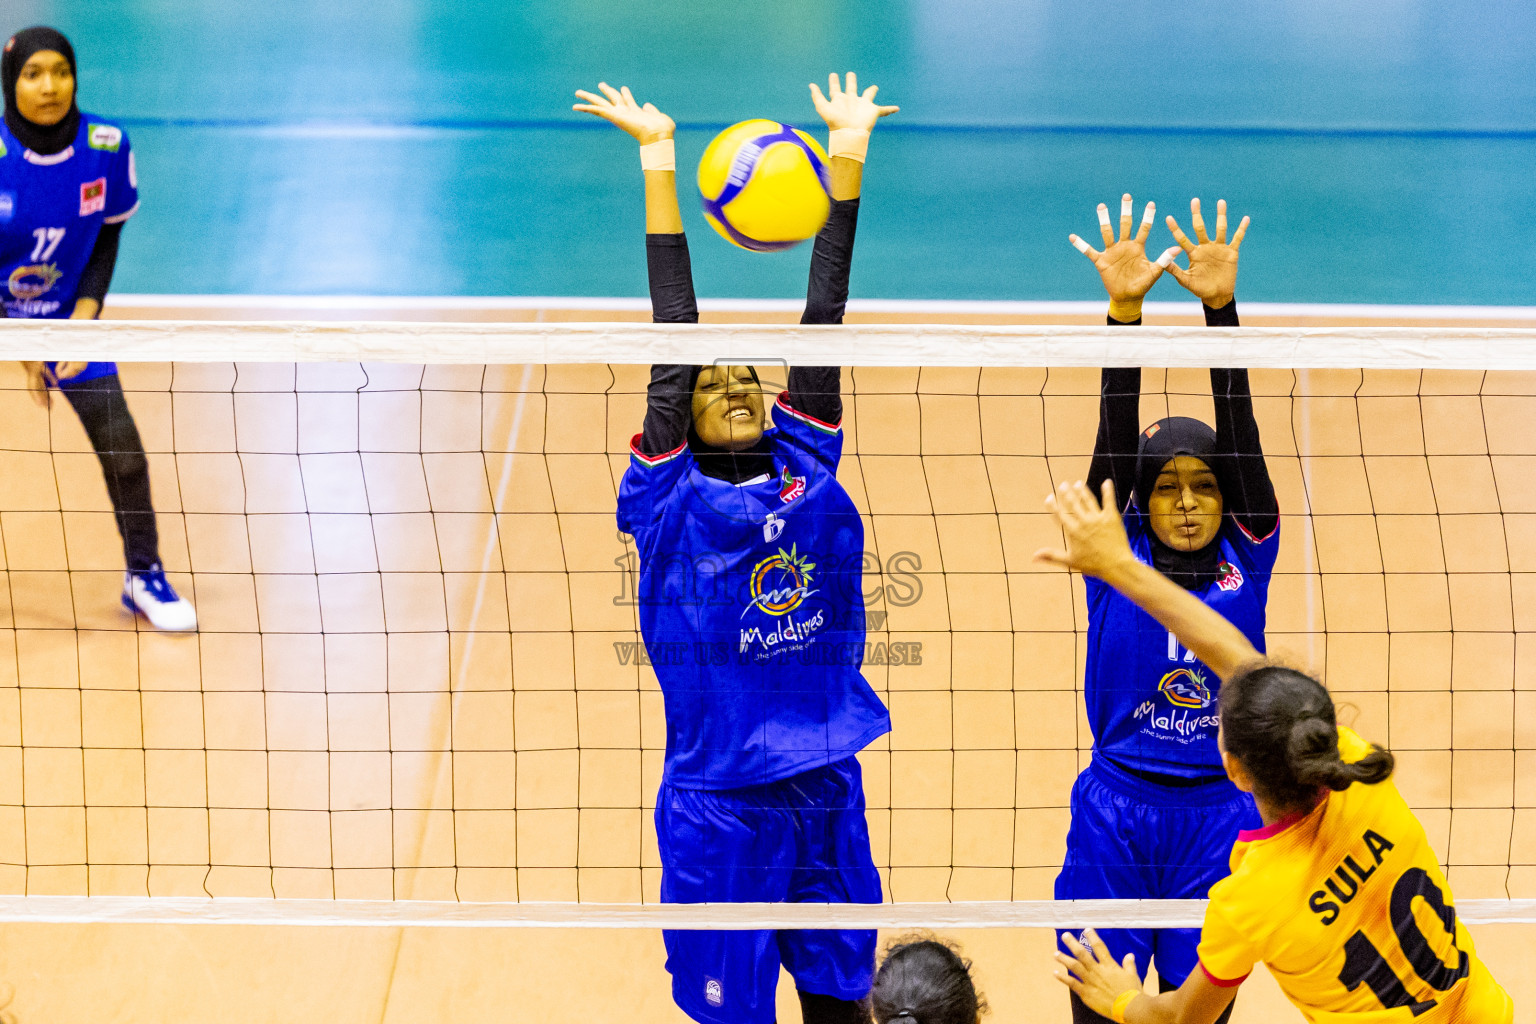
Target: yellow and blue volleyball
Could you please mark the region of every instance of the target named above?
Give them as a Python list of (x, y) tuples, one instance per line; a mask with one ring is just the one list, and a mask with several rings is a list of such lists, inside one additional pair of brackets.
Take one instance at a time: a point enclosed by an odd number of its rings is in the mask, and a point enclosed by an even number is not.
[(767, 119), (743, 121), (721, 132), (706, 149), (697, 173), (706, 219), (724, 238), (741, 247), (756, 251), (781, 251), (817, 235), (830, 213), (830, 179), (827, 154), (811, 136), (791, 126)]

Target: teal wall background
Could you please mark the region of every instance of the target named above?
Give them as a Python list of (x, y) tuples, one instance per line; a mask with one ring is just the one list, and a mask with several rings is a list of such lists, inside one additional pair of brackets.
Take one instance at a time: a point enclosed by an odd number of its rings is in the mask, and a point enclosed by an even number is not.
[[(1129, 191), (1185, 218), (1191, 194), (1253, 216), (1239, 295), (1269, 301), (1536, 305), (1536, 3), (1525, 0), (1181, 0), (885, 0), (731, 0), (367, 0), (8, 0), (0, 32), (48, 22), (70, 34), (80, 57), (82, 108), (124, 121), (137, 151), (144, 207), (127, 229), (115, 288), (123, 292), (456, 295), (643, 295), (641, 181), (633, 143), (615, 129), (569, 112), (572, 89), (606, 79), (655, 102), (679, 121), (679, 169), (701, 296), (788, 297), (803, 293), (808, 247), (773, 256), (736, 251), (703, 225), (690, 172), (714, 130), (753, 115), (818, 127), (805, 84), (850, 67), (903, 111), (882, 124), (870, 149), (853, 294), (885, 298), (1086, 299), (1102, 295), (1091, 267), (1065, 243), (1070, 230), (1094, 237), (1094, 205)], [(1169, 280), (1151, 298), (1183, 297)], [(1172, 244), (1161, 224), (1153, 243)]]

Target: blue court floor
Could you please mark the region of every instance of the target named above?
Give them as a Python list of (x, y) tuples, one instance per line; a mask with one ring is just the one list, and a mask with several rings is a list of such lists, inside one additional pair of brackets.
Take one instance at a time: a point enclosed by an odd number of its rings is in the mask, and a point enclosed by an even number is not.
[[(1256, 6), (1212, 0), (1123, 4), (1105, 0), (744, 0), (740, 2), (585, 0), (264, 0), (9, 0), (0, 32), (46, 21), (70, 34), (80, 55), (82, 108), (124, 121), (137, 149), (144, 208), (127, 229), (115, 289), (141, 293), (456, 295), (643, 295), (640, 176), (631, 140), (569, 111), (572, 89), (601, 80), (629, 85), (678, 119), (680, 178), (701, 295), (789, 298), (803, 291), (807, 251), (767, 256), (736, 251), (705, 228), (690, 171), (715, 130), (760, 115), (818, 128), (805, 83), (851, 67), (904, 110), (882, 125), (871, 148), (853, 286), (858, 297), (932, 299), (1093, 299), (1101, 293), (1092, 269), (1064, 241), (1071, 230), (1094, 238), (1094, 205), (1129, 191), (1187, 219), (1189, 196), (1227, 197), (1235, 216), (1253, 216), (1239, 295), (1265, 301), (1532, 305), (1536, 248), (1528, 244), (1536, 195), (1536, 6), (1518, 0), (1300, 0)], [(1182, 298), (1168, 280), (1150, 298)], [(1153, 244), (1171, 244), (1160, 224)]]

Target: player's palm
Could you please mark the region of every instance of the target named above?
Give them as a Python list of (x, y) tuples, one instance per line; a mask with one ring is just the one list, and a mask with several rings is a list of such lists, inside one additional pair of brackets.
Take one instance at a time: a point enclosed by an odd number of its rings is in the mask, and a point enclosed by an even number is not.
[(1200, 199), (1191, 199), (1191, 219), (1197, 240), (1191, 241), (1180, 228), (1174, 217), (1168, 216), (1165, 221), (1180, 247), (1189, 256), (1190, 266), (1186, 272), (1175, 262), (1169, 262), (1167, 269), (1181, 285), (1212, 308), (1222, 308), (1234, 298), (1240, 247), (1251, 219), (1245, 216), (1232, 236), (1230, 245), (1227, 241), (1227, 210), (1225, 200), (1219, 200), (1214, 238), (1208, 235), (1201, 213)]
[(832, 130), (844, 129), (871, 130), (879, 118), (899, 111), (900, 107), (879, 105), (874, 102), (879, 87), (871, 85), (860, 94), (855, 73), (847, 72), (845, 87), (835, 73), (829, 74), (829, 90), (825, 96), (814, 82), (810, 85), (813, 103), (818, 113)]
[(1214, 307), (1225, 306), (1234, 294), (1238, 260), (1238, 250), (1230, 245), (1208, 242), (1197, 245), (1189, 254), (1190, 266), (1188, 271), (1176, 276), (1182, 285), (1205, 303)]
[(675, 122), (651, 103), (639, 104), (626, 86), (616, 90), (603, 81), (597, 86), (602, 95), (583, 90), (576, 90), (575, 95), (586, 102), (573, 105), (573, 110), (593, 114), (611, 122), (638, 140), (642, 145), (673, 137), (675, 130)]
[(1126, 301), (1141, 298), (1147, 293), (1163, 271), (1162, 267), (1146, 258), (1144, 244), (1133, 239), (1116, 243), (1102, 252), (1093, 262), (1112, 301)]
[(1118, 242), (1111, 224), (1107, 204), (1099, 204), (1097, 210), (1104, 250), (1098, 251), (1076, 234), (1069, 235), (1069, 242), (1093, 262), (1111, 300), (1113, 313), (1117, 304), (1132, 304), (1139, 310), (1140, 301), (1162, 273), (1167, 258), (1154, 262), (1146, 260), (1145, 248), (1156, 206), (1148, 202), (1139, 228), (1132, 235), (1132, 195), (1124, 194), (1121, 201)]

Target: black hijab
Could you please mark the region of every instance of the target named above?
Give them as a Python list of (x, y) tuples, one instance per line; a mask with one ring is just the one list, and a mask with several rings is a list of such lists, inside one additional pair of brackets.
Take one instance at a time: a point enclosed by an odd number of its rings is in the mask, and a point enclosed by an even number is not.
[[(702, 474), (734, 484), (738, 484), (765, 474), (772, 475), (774, 469), (771, 442), (764, 436), (748, 448), (734, 451), (709, 445), (699, 437), (694, 427), (690, 425), (686, 442)], [(695, 366), (690, 377), (688, 393), (692, 395), (703, 366)], [(760, 383), (755, 367), (748, 367), (753, 380)]]
[[(1134, 498), (1141, 514), (1149, 516), (1150, 495), (1164, 466), (1176, 456), (1189, 456), (1201, 459), (1216, 473), (1218, 486), (1227, 492), (1214, 456), (1216, 449), (1216, 433), (1210, 426), (1198, 420), (1186, 417), (1168, 417), (1155, 423), (1140, 434), (1137, 459)], [(1194, 551), (1182, 551), (1165, 545), (1149, 527), (1148, 531), (1151, 542), (1154, 567), (1188, 590), (1201, 590), (1220, 577), (1221, 551), (1219, 535), (1202, 548)]]
[[(23, 146), (39, 155), (48, 156), (61, 152), (72, 143), (78, 131), (81, 117), (76, 100), (78, 92), (75, 52), (66, 37), (55, 29), (44, 26), (33, 26), (17, 33), (7, 41), (0, 59), (0, 85), (3, 85), (5, 122), (11, 132)], [(65, 57), (76, 80), (77, 86), (68, 112), (57, 124), (50, 126), (39, 125), (21, 116), (16, 103), (16, 85), (24, 65), (36, 53), (48, 50), (56, 51)]]

